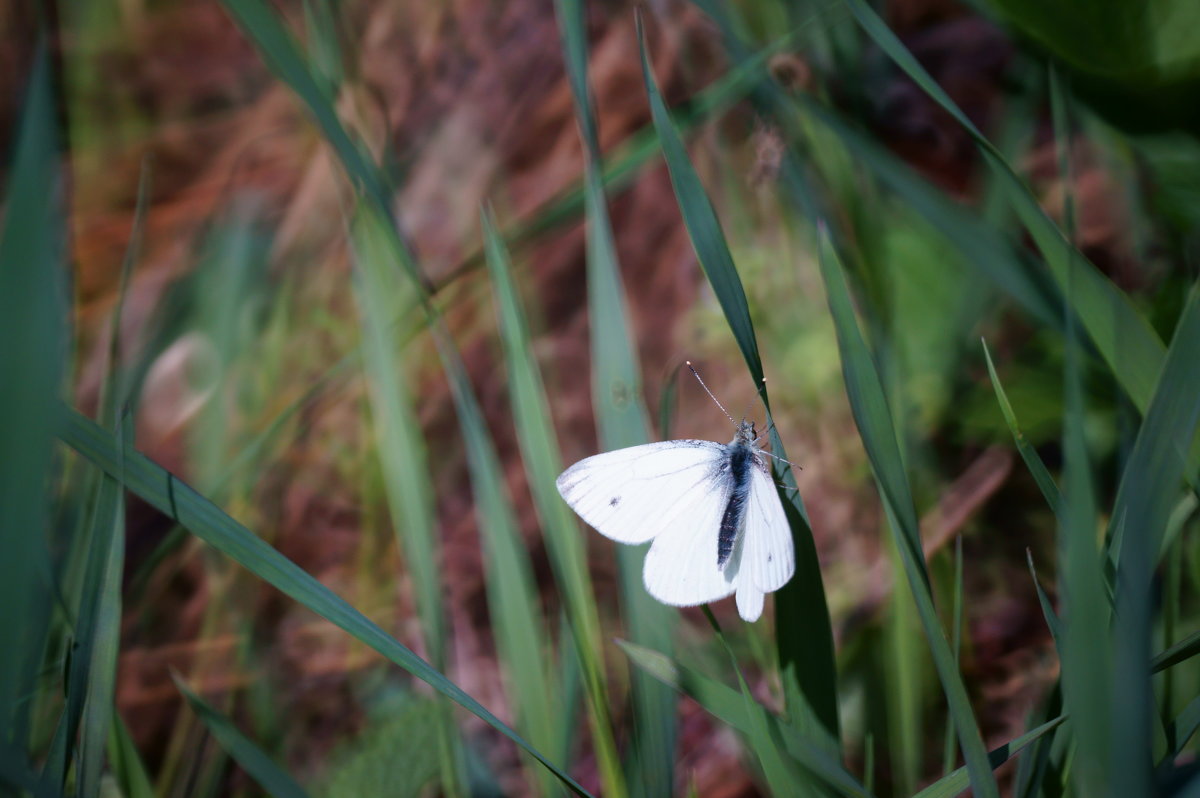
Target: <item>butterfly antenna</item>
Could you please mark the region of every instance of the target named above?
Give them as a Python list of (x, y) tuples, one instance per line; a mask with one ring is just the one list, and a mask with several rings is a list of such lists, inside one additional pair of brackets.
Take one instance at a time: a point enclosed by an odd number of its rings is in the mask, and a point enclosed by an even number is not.
[(736, 422), (726, 409), (712, 393), (702, 379), (696, 370), (692, 365), (690, 361), (686, 361), (686, 365), (706, 392), (728, 418), (732, 422), (736, 425)]
[(778, 461), (789, 465), (798, 470), (803, 470), (803, 468), (797, 464), (791, 461), (773, 454), (771, 452), (763, 450), (759, 450), (760, 453), (768, 456)]

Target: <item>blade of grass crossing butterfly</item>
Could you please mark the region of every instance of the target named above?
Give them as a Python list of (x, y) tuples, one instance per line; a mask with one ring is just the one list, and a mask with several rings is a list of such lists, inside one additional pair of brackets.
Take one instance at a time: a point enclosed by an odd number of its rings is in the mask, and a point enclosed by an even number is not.
[[(1057, 282), (1089, 334), (1094, 344), (1138, 409), (1145, 413), (1163, 361), (1163, 345), (1146, 319), (1138, 314), (1128, 297), (1103, 275), (1066, 240), (998, 150), (991, 144), (925, 70), (865, 0), (847, 0), (847, 4), (864, 30), (887, 55), (926, 93), (949, 113), (974, 139), (986, 163), (999, 177), (1011, 204), (1041, 251)], [(1072, 290), (1066, 291), (1069, 276)]]
[(42, 659), (51, 600), (44, 575), (52, 572), (44, 534), (49, 522), (47, 492), (55, 468), (53, 449), (68, 341), (64, 327), (67, 318), (63, 269), (66, 234), (60, 205), (62, 185), (51, 66), (44, 41), (35, 48), (6, 177), (3, 216), (0, 222), (0, 341), (0, 384), (0, 436), (4, 441), (4, 456), (0, 460), (0, 640), (0, 724), (5, 745), (4, 768), (32, 778), (28, 762), (30, 695), (36, 694), (35, 682)]
[(525, 312), (513, 281), (511, 262), (489, 212), (482, 213), (484, 240), (500, 325), (517, 434), (534, 501), (542, 523), (543, 535), (559, 587), (564, 596), (569, 629), (581, 670), (593, 745), (606, 794), (621, 795), (626, 792), (608, 708), (608, 691), (602, 654), (601, 631), (581, 530), (569, 507), (562, 501), (555, 486), (556, 477), (563, 470), (543, 383), (532, 349)]
[[(1095, 490), (1083, 424), (1084, 403), (1079, 348), (1075, 320), (1069, 308), (1064, 307), (1065, 337), (1063, 460), (1063, 501), (1059, 515), (1059, 569), (1064, 603), (1060, 653), (1064, 706), (1071, 719), (1072, 735), (1077, 749), (1071, 765), (1071, 778), (1078, 794), (1102, 796), (1110, 782), (1112, 758), (1109, 696), (1112, 689), (1112, 642), (1109, 632), (1109, 608), (1101, 565), (1102, 557), (1096, 542), (1096, 507)], [(1066, 297), (1070, 295), (1077, 269), (1068, 271)]]
[(172, 674), (176, 686), (192, 708), (224, 750), (273, 798), (308, 798), (305, 790), (256, 744), (244, 735), (225, 714), (206, 702), (194, 692), (176, 675)]
[(1117, 562), (1118, 611), (1113, 628), (1115, 659), (1111, 690), (1113, 759), (1109, 795), (1130, 795), (1152, 790), (1152, 765), (1149, 746), (1151, 735), (1154, 702), (1150, 679), (1151, 636), (1154, 620), (1156, 558), (1172, 507), (1182, 487), (1186, 463), (1177, 443), (1193, 441), (1200, 415), (1200, 312), (1200, 284), (1194, 285), (1169, 347), (1162, 374), (1122, 474), (1112, 518), (1124, 520), (1125, 532), (1115, 553)]
[[(390, 320), (412, 310), (417, 301), (396, 269), (379, 230), (368, 222), (364, 213), (352, 227), (355, 295), (360, 309), (362, 360), (368, 385), (376, 452), (382, 469), (384, 488), (393, 529), (412, 582), (426, 650), (435, 669), (445, 671), (449, 636), (441, 582), (440, 555), (427, 449), (417, 415), (402, 348)], [(438, 717), (439, 767), (443, 788), (451, 795), (466, 792), (460, 739), (454, 727), (452, 712), (448, 709)]]
[(825, 229), (822, 225), (819, 231), (819, 262), (836, 331), (846, 389), (857, 426), (869, 459), (933, 659), (956, 729), (973, 790), (980, 798), (997, 798), (998, 790), (967, 694), (934, 608), (920, 541), (916, 513), (890, 413), (873, 359), (859, 330), (842, 270)]
[(765, 724), (773, 735), (777, 735), (790, 755), (806, 769), (838, 793), (849, 798), (870, 798), (871, 793), (844, 769), (819, 738), (802, 734), (793, 725), (782, 722), (756, 702), (747, 703), (738, 691), (680, 664), (667, 655), (624, 641), (617, 642), (637, 666), (664, 684), (694, 700), (713, 716), (748, 736), (753, 736), (754, 726), (746, 714), (748, 710), (761, 714), (760, 722)]
[[(333, 623), (471, 712), (545, 765), (576, 793), (587, 796), (587, 792), (525, 739), (434, 668), (388, 634), (339, 596), (166, 470), (139, 453), (126, 448), (124, 479), (127, 488), (218, 550), (321, 617)], [(73, 410), (61, 406), (64, 422), (60, 435), (64, 443), (110, 474), (118, 473), (119, 459), (115, 436)]]
[[(795, 577), (777, 594), (776, 637), (791, 721), (810, 733), (822, 732), (831, 751), (840, 751), (832, 631), (813, 540), (805, 509), (789, 468), (781, 472), (787, 488), (780, 494), (792, 529), (797, 568)], [(761, 360), (746, 297), (718, 219), (701, 182), (692, 165), (655, 82), (646, 49), (638, 15), (638, 37), (643, 76), (653, 118), (680, 210), (694, 249), (737, 342), (770, 418), (770, 407)], [(788, 458), (777, 431), (772, 427), (770, 436), (772, 449), (780, 458)]]
[[(627, 310), (603, 184), (597, 131), (588, 84), (586, 38), (582, 1), (567, 0), (556, 5), (563, 40), (564, 58), (573, 92), (575, 109), (583, 138), (585, 158), (584, 193), (587, 234), (587, 279), (592, 361), (592, 396), (602, 450), (612, 450), (646, 442), (648, 438), (640, 370)], [(653, 796), (672, 792), (677, 729), (674, 697), (668, 688), (635, 670), (632, 674), (634, 724), (633, 749), (627, 756), (625, 769), (628, 789), (635, 795)], [(657, 650), (669, 651), (677, 613), (653, 600), (645, 591), (642, 579), (642, 563), (646, 547), (620, 546), (617, 552), (623, 616), (632, 640)]]
[(1014, 411), (998, 376), (986, 342), (981, 339), (987, 367), (994, 391), (1004, 419), (1012, 435), (1018, 451), (1050, 507), (1057, 513), (1062, 506), (1062, 498), (1060, 490), (1036, 450), (1021, 433)]

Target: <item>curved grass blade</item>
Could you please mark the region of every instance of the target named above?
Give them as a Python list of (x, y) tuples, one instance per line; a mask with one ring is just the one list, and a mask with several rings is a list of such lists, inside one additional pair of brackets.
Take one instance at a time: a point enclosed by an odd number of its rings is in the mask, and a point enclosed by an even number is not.
[(516, 429), (534, 503), (542, 522), (543, 535), (557, 582), (565, 600), (568, 624), (582, 676), (592, 740), (606, 794), (622, 796), (626, 791), (608, 709), (608, 693), (602, 656), (601, 632), (581, 531), (569, 507), (562, 501), (554, 484), (562, 465), (541, 375), (533, 354), (525, 313), (513, 281), (511, 263), (490, 212), (481, 214), (485, 247), (499, 318)]
[(0, 434), (4, 449), (0, 458), (0, 642), (0, 738), (6, 745), (3, 762), (6, 772), (28, 773), (29, 713), (38, 668), (41, 664), (52, 602), (45, 575), (51, 572), (45, 532), (49, 524), (47, 491), (55, 468), (53, 453), (57, 403), (62, 393), (67, 346), (63, 243), (67, 239), (61, 207), (62, 178), (50, 60), (45, 42), (37, 43), (8, 170), (0, 235), (0, 342)]
[[(796, 575), (776, 596), (776, 637), (787, 701), (793, 721), (809, 732), (822, 731), (832, 752), (840, 750), (836, 679), (832, 632), (815, 545), (805, 509), (789, 466), (779, 474), (786, 488), (780, 493), (792, 530), (796, 560)], [(654, 80), (646, 49), (639, 16), (638, 37), (643, 76), (652, 114), (679, 207), (695, 251), (746, 362), (769, 417), (770, 407), (761, 360), (745, 293), (712, 204), (690, 160)], [(771, 448), (780, 458), (788, 459), (778, 433), (771, 424)]]
[[(1060, 726), (1067, 720), (1066, 715), (1061, 715), (989, 752), (987, 758), (992, 769), (998, 768), (1029, 745)], [(912, 798), (953, 798), (972, 786), (966, 766), (958, 769), (918, 792)]]
[[(791, 725), (783, 723), (756, 702), (747, 703), (738, 691), (680, 664), (664, 654), (623, 641), (617, 642), (637, 666), (663, 683), (694, 700), (715, 717), (753, 739), (757, 724), (764, 724), (771, 734), (781, 740), (788, 753), (808, 771), (847, 798), (871, 798), (871, 793), (846, 771), (828, 751), (824, 741), (803, 735)], [(757, 713), (761, 716), (756, 721), (746, 716), (748, 711)]]
[[(563, 41), (564, 57), (585, 147), (584, 201), (587, 226), (587, 283), (592, 361), (592, 397), (602, 449), (611, 450), (647, 442), (648, 427), (642, 392), (641, 373), (633, 342), (602, 178), (602, 166), (597, 131), (588, 87), (586, 37), (582, 0), (564, 0), (556, 5)], [(674, 697), (668, 689), (636, 670), (632, 674), (634, 728), (633, 751), (626, 757), (626, 785), (635, 795), (656, 796), (672, 792), (677, 729)], [(631, 639), (657, 650), (669, 651), (677, 613), (653, 600), (643, 588), (642, 565), (646, 547), (619, 546), (617, 554), (623, 614)]]
[(997, 374), (986, 341), (981, 340), (989, 375), (1002, 413), (1012, 435), (1017, 449), (1046, 500), (1056, 514), (1060, 512), (1063, 505), (1061, 492), (1038, 453), (1021, 432), (1014, 412)]
[(175, 685), (221, 746), (265, 791), (275, 798), (307, 798), (307, 793), (298, 784), (253, 742), (240, 732), (229, 718), (189, 689), (179, 676), (172, 674)]
[(1062, 234), (996, 148), (991, 144), (925, 70), (865, 0), (845, 0), (864, 30), (887, 55), (923, 90), (961, 125), (975, 141), (988, 167), (994, 172), (1015, 210), (1039, 248), (1072, 309), (1087, 330), (1096, 348), (1139, 410), (1146, 413), (1163, 363), (1164, 347), (1148, 321), (1137, 312), (1128, 297), (1091, 264)]
[(820, 229), (819, 260), (831, 313), (835, 324), (845, 383), (853, 414), (870, 461), (917, 609), (957, 732), (973, 790), (980, 798), (997, 798), (998, 790), (965, 688), (935, 611), (920, 541), (916, 513), (890, 412), (872, 356), (859, 330), (841, 267), (824, 227)]
[(702, 609), (722, 647), (728, 656), (738, 682), (739, 689), (745, 708), (745, 717), (749, 720), (751, 748), (763, 769), (772, 795), (785, 795), (795, 791), (802, 782), (798, 774), (788, 761), (783, 758), (780, 748), (767, 723), (768, 713), (754, 700), (736, 656), (711, 610), (707, 604)]
[(1167, 737), (1170, 751), (1164, 761), (1170, 761), (1179, 755), (1200, 726), (1200, 696), (1197, 696), (1171, 721), (1167, 733)]
[[(526, 740), (452, 682), (321, 583), (173, 475), (138, 452), (125, 447), (125, 487), (196, 535), (299, 603), (339, 627), (485, 721), (556, 774), (571, 789), (582, 796), (588, 793)], [(73, 410), (63, 407), (60, 438), (70, 447), (111, 475), (119, 472), (120, 455), (113, 435)]]

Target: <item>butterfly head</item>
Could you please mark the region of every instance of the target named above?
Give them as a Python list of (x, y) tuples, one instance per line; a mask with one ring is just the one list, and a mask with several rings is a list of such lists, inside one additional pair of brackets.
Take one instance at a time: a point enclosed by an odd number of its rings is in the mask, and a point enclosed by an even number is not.
[(755, 422), (743, 419), (738, 425), (735, 441), (741, 443), (754, 443), (758, 437)]

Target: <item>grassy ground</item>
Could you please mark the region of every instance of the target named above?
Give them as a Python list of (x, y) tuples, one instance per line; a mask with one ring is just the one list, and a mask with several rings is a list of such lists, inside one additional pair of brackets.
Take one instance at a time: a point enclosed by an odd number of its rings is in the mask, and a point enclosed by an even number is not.
[[(32, 35), (18, 11), (4, 18), (7, 162), (0, 243), (0, 640), (0, 793), (43, 795), (646, 795), (1200, 795), (1194, 733), (1200, 724), (1200, 546), (1196, 525), (1200, 422), (1199, 123), (1179, 106), (1200, 78), (1200, 41), (1189, 4), (1164, 0), (1144, 14), (1098, 2), (1065, 23), (1017, 0), (962, 7), (922, 0), (624, 6), (519, 0), (498, 5), (244, 0), (158, 4), (93, 0), (62, 7)], [(563, 466), (594, 452), (675, 436), (728, 440), (727, 422), (681, 365), (690, 358), (730, 411), (773, 421), (772, 450), (804, 467), (777, 471), (797, 550), (797, 574), (752, 626), (727, 602), (682, 611), (656, 604), (641, 587), (641, 550), (610, 543), (576, 520), (552, 485)]]

